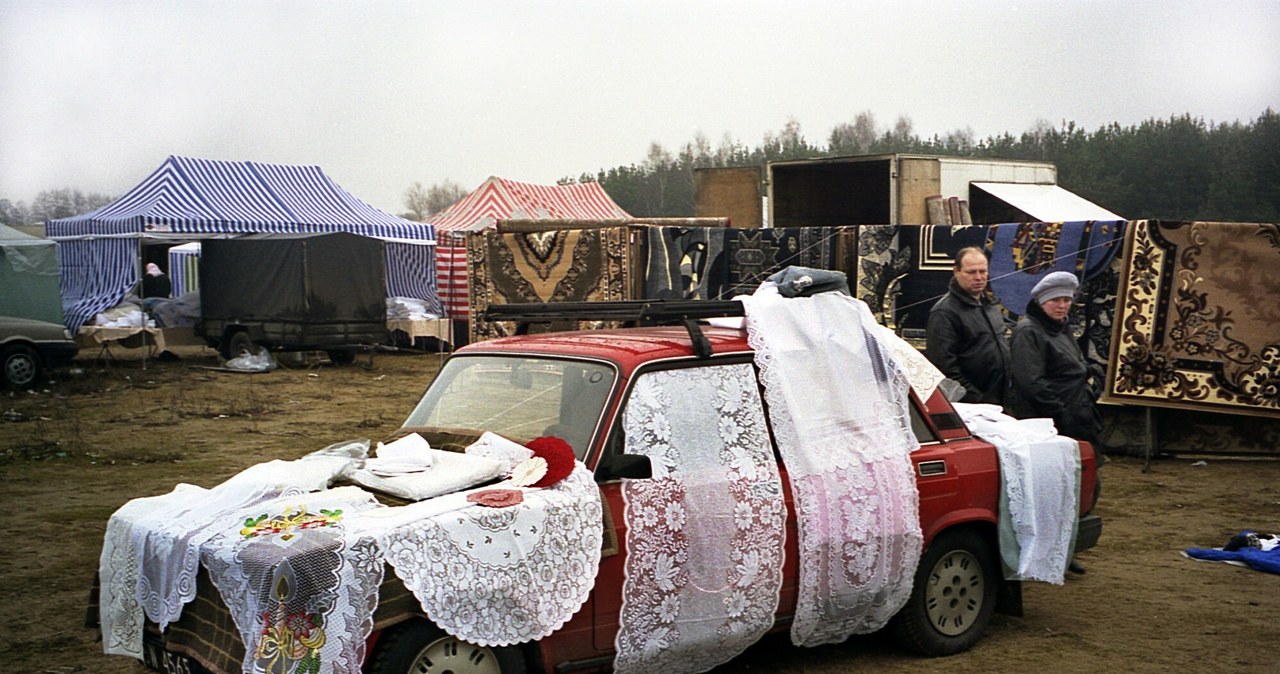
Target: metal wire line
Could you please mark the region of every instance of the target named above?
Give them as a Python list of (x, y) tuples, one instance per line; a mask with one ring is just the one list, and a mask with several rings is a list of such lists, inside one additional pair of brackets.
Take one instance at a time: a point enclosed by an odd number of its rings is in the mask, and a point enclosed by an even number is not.
[[(1120, 240), (1113, 240), (1091, 245), (1077, 250), (1073, 254), (1056, 256), (1049, 262), (1039, 264), (1043, 266), (1050, 266), (1060, 260), (1070, 257), (1074, 257), (1098, 248), (1103, 248), (1120, 244)], [(896, 307), (896, 311), (903, 311), (923, 304), (935, 302), (945, 296), (945, 292), (929, 298), (923, 299), (904, 306)], [(771, 271), (766, 274), (762, 272), (747, 278), (742, 285), (760, 282), (769, 275), (775, 273)], [(803, 254), (828, 242), (824, 241), (806, 246), (797, 251), (796, 255)], [(988, 283), (1024, 272), (1020, 270), (987, 279)], [(722, 293), (713, 299), (726, 299)]]

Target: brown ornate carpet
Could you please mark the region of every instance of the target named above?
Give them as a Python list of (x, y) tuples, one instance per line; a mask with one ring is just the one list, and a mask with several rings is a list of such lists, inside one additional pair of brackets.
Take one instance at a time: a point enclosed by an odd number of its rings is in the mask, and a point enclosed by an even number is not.
[(1125, 257), (1104, 400), (1111, 402), (1223, 412), (1280, 418), (1280, 303), (1280, 226), (1274, 224), (1132, 221), (1126, 235)]
[[(483, 321), (481, 317), (488, 305), (539, 302), (635, 300), (639, 296), (637, 267), (642, 257), (632, 252), (644, 228), (610, 227), (585, 230), (554, 230), (539, 232), (497, 234), (493, 232), (472, 233), (467, 241), (470, 278), (471, 340), (476, 341), (514, 334), (515, 326), (509, 323)], [(577, 325), (550, 325), (530, 327), (532, 332), (556, 329), (577, 329)]]

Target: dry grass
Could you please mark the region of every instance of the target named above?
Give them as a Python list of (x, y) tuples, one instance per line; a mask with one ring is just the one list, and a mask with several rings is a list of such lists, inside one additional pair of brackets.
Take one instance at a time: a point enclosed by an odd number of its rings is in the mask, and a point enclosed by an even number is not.
[[(370, 367), (307, 366), (254, 375), (212, 372), (212, 357), (146, 364), (130, 360), (105, 367), (87, 362), (43, 392), (0, 397), (0, 529), (7, 550), (0, 557), (0, 604), (8, 608), (0, 618), (0, 672), (138, 674), (146, 670), (127, 658), (103, 656), (94, 632), (83, 627), (84, 612), (107, 518), (128, 499), (168, 492), (179, 481), (210, 487), (252, 464), (276, 458), (293, 458), (342, 440), (389, 437), (409, 412), (440, 364), (435, 355), (378, 355)], [(785, 635), (771, 637), (719, 672), (832, 674), (839, 672), (1151, 672), (1203, 670), (1274, 671), (1275, 655), (1265, 646), (1280, 642), (1280, 603), (1275, 602), (1277, 577), (1229, 566), (1188, 561), (1178, 554), (1184, 547), (1220, 545), (1241, 528), (1280, 528), (1280, 463), (1211, 460), (1204, 467), (1177, 460), (1156, 461), (1148, 473), (1137, 460), (1120, 458), (1105, 468), (1101, 512), (1107, 523), (1100, 547), (1081, 556), (1090, 573), (1059, 586), (1027, 584), (1023, 618), (998, 616), (983, 641), (971, 652), (937, 661), (909, 657), (874, 635), (813, 649), (791, 648)]]

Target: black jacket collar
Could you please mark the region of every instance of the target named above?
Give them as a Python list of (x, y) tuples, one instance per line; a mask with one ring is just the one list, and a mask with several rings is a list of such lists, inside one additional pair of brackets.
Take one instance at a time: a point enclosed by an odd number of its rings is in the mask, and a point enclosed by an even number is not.
[(1051, 334), (1055, 335), (1063, 331), (1066, 327), (1067, 321), (1058, 321), (1048, 316), (1044, 311), (1038, 302), (1033, 299), (1028, 302), (1026, 311), (1026, 315), (1039, 323)]
[(976, 297), (962, 288), (954, 277), (950, 280), (949, 287), (949, 292), (953, 295), (960, 301), (972, 306), (981, 306), (995, 303), (995, 299), (989, 288), (984, 290), (983, 294), (979, 297)]

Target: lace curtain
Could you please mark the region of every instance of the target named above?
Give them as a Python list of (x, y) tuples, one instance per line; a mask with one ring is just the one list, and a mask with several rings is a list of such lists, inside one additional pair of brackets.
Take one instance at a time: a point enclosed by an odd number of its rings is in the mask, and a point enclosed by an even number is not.
[(1000, 550), (1006, 578), (1013, 580), (1035, 580), (1061, 585), (1074, 551), (1078, 522), (1081, 467), (1078, 442), (1058, 434), (1050, 418), (1017, 419), (1006, 415), (996, 405), (955, 403), (956, 409), (972, 432), (995, 445), (1000, 463), (1002, 487), (999, 511)]
[(749, 364), (652, 372), (639, 379), (631, 394), (624, 416), (627, 452), (651, 457), (653, 478), (624, 481), (627, 557), (614, 672), (660, 672), (672, 674), (706, 671), (740, 654), (771, 627), (779, 598), (785, 534), (785, 508), (777, 466), (770, 447), (754, 373)]
[(863, 302), (838, 293), (784, 299), (767, 282), (752, 296), (744, 297), (749, 337), (763, 383), (774, 434), (788, 472), (798, 516), (800, 556), (800, 588), (791, 637), (796, 645), (809, 646), (842, 641), (852, 634), (872, 632), (883, 626), (907, 601), (922, 548), (917, 489), (909, 454), (919, 446), (909, 426), (907, 384), (903, 373), (877, 338), (879, 328)]

